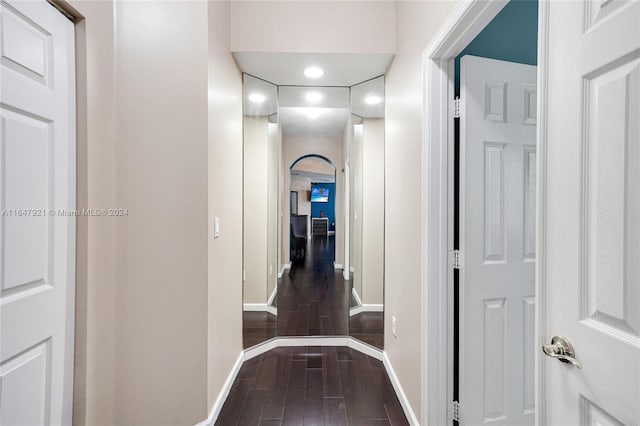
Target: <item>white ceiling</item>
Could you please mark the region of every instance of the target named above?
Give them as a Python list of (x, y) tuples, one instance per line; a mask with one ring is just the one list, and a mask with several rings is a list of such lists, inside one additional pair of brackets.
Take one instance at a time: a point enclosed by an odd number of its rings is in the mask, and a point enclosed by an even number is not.
[(350, 116), (350, 111), (346, 108), (316, 108), (319, 114), (318, 118), (312, 119), (306, 116), (309, 108), (305, 107), (280, 107), (278, 116), (284, 135), (317, 134), (321, 134), (337, 136), (341, 135)]
[[(351, 86), (369, 79), (385, 74), (393, 58), (394, 54), (380, 53), (363, 54), (327, 53), (295, 53), (263, 52), (233, 52), (235, 59), (242, 71), (278, 85), (327, 86)], [(304, 74), (304, 70), (309, 66), (321, 67), (324, 71), (324, 75), (316, 79), (307, 78)]]
[[(278, 102), (280, 107), (293, 107), (310, 106), (326, 108), (349, 108), (349, 103), (350, 91), (348, 87), (325, 87), (279, 86)], [(310, 93), (316, 93), (320, 95), (321, 99), (315, 102), (307, 101), (306, 96)]]

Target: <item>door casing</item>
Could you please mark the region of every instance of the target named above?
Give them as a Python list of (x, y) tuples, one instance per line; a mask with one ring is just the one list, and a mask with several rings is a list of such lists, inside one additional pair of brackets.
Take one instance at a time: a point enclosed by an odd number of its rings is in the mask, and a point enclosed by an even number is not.
[[(423, 102), (424, 106), (422, 156), (422, 274), (422, 392), (425, 396), (421, 414), (423, 424), (450, 424), (448, 413), (452, 398), (453, 356), (453, 272), (452, 268), (454, 197), (453, 189), (454, 177), (453, 101), (454, 97), (453, 62), (455, 57), (486, 27), (508, 2), (508, 0), (462, 0), (456, 6), (423, 53)], [(536, 305), (536, 348), (544, 343), (545, 258), (544, 247), (545, 229), (544, 207), (546, 192), (546, 132), (548, 24), (548, 3), (540, 0), (538, 23), (537, 115), (536, 226), (536, 274), (535, 283)], [(535, 425), (545, 424), (544, 397), (544, 373), (539, 350), (535, 355), (535, 392), (536, 402)]]

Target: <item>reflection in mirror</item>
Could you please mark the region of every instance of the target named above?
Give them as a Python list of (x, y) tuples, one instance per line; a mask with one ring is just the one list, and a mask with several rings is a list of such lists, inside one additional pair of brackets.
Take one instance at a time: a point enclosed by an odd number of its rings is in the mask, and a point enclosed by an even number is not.
[(384, 270), (384, 77), (382, 76), (351, 87), (351, 109), (353, 113), (350, 126), (351, 140), (349, 153), (350, 185), (350, 200), (349, 217), (351, 238), (350, 247), (352, 294), (350, 306), (350, 321), (349, 328), (351, 336), (382, 349), (384, 342), (383, 328)]
[(278, 246), (277, 238), (278, 184), (278, 166), (281, 134), (277, 113), (277, 86), (244, 73), (243, 80), (243, 144), (243, 239), (243, 346), (247, 348), (276, 336), (277, 312), (275, 301), (277, 284)]
[(279, 117), (283, 135), (283, 158), (281, 172), (285, 180), (285, 190), (289, 197), (283, 212), (287, 225), (282, 227), (283, 255), (291, 269), (281, 277), (278, 288), (278, 335), (288, 336), (297, 335), (309, 336), (348, 335), (348, 312), (350, 285), (342, 276), (341, 269), (344, 262), (345, 230), (345, 177), (343, 170), (345, 147), (348, 143), (347, 133), (349, 117), (349, 87), (321, 87), (279, 86)]

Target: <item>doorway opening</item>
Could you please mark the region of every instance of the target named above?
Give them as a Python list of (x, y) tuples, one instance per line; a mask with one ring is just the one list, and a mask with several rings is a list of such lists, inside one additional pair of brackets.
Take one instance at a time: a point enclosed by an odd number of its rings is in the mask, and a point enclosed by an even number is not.
[(293, 265), (305, 262), (308, 248), (320, 249), (319, 243), (323, 243), (323, 260), (330, 261), (332, 266), (335, 258), (336, 213), (335, 205), (338, 195), (336, 191), (336, 167), (329, 159), (317, 154), (307, 154), (294, 161), (290, 168), (290, 193), (291, 197), (290, 216), (290, 257), (293, 271)]
[[(454, 21), (426, 52), (427, 94), (437, 93), (436, 99), (427, 99), (429, 129), (424, 160), (427, 168), (439, 160), (440, 165), (425, 171), (426, 198), (430, 204), (428, 229), (443, 226), (447, 231), (430, 232), (424, 278), (431, 333), (425, 337), (430, 363), (423, 381), (429, 392), (430, 412), (423, 415), (433, 424), (478, 424), (489, 421), (505, 424), (533, 424), (535, 415), (536, 303), (535, 279), (536, 205), (536, 167), (538, 2), (526, 1), (471, 3)], [(438, 137), (445, 143), (428, 143)]]

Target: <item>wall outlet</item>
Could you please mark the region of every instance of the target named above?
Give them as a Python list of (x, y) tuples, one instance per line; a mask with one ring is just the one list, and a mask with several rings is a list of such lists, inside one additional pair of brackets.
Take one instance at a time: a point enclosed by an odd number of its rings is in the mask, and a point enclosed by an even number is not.
[(394, 316), (392, 316), (392, 332), (393, 336), (397, 338), (397, 318)]
[(272, 276), (273, 274), (273, 265), (269, 265), (269, 276)]

